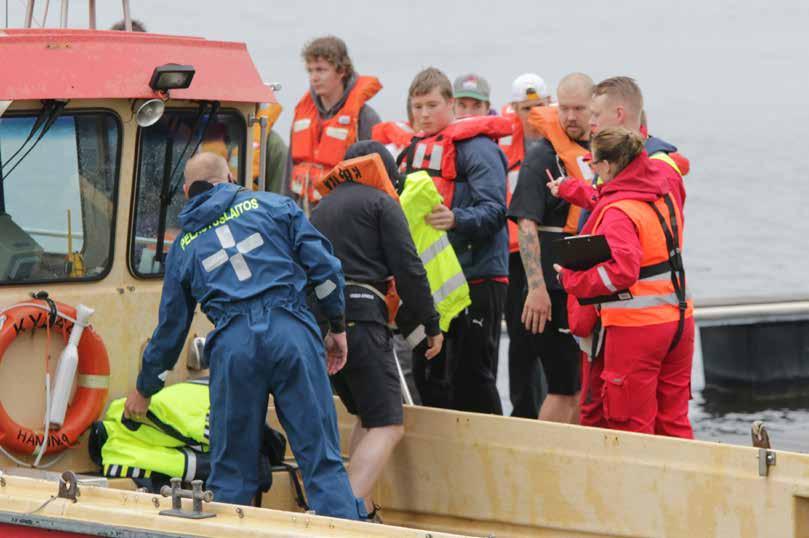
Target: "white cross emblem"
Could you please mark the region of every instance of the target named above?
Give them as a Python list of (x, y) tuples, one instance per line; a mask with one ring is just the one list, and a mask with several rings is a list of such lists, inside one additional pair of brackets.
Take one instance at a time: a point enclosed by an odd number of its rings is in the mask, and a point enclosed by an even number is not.
[[(258, 232), (251, 235), (237, 244), (234, 239), (229, 225), (225, 224), (215, 229), (216, 234), (222, 247), (223, 248), (201, 261), (206, 272), (210, 272), (218, 268), (229, 261), (234, 270), (239, 281), (244, 281), (252, 277), (252, 273), (243, 255), (250, 252), (264, 244), (263, 238)], [(234, 256), (229, 256), (226, 250), (235, 247), (238, 251)]]

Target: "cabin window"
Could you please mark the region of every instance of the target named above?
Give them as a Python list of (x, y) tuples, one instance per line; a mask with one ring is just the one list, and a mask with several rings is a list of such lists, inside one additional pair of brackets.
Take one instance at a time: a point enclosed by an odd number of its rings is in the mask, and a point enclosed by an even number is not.
[(22, 115), (17, 114), (0, 117), (0, 268), (0, 284), (33, 283), (72, 280), (94, 280), (102, 278), (111, 268), (116, 194), (119, 166), (120, 126), (116, 115), (108, 112), (64, 112), (53, 120), (46, 111), (41, 114)]
[(233, 177), (243, 185), (244, 154), (246, 125), (241, 115), (235, 112), (219, 112), (210, 120), (207, 112), (200, 116), (196, 110), (167, 110), (155, 125), (140, 130), (138, 171), (135, 197), (134, 224), (130, 254), (130, 266), (134, 275), (141, 277), (154, 277), (163, 275), (163, 262), (156, 254), (158, 247), (158, 230), (163, 229), (163, 256), (167, 255), (174, 239), (179, 233), (181, 228), (178, 216), (185, 202), (183, 190), (183, 171), (186, 161), (196, 152), (210, 151), (220, 154), (228, 161)]

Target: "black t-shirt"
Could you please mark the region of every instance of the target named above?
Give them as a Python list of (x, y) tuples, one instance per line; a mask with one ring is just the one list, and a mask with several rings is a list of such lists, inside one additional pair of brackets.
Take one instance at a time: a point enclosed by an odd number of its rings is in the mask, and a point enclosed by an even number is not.
[[(561, 231), (566, 222), (570, 205), (566, 202), (553, 196), (546, 185), (549, 180), (547, 170), (553, 178), (567, 175), (549, 140), (542, 140), (531, 146), (527, 152), (519, 173), (517, 184), (506, 216), (515, 222), (523, 218), (532, 220), (542, 227), (539, 232), (542, 266), (547, 289), (552, 290), (561, 290), (553, 266), (556, 260), (552, 242), (566, 235)], [(579, 142), (584, 148), (589, 149), (589, 142)]]
[[(439, 317), (435, 309), (425, 270), (411, 237), (406, 218), (399, 204), (381, 190), (355, 183), (346, 183), (338, 186), (319, 203), (311, 215), (310, 221), (332, 244), (335, 256), (340, 259), (346, 280), (375, 285), (379, 291), (386, 290), (388, 276), (395, 276), (400, 298), (417, 321), (425, 325), (428, 336), (439, 333)], [(351, 321), (387, 322), (387, 311), (384, 303), (371, 292), (353, 286), (346, 294), (346, 320)]]

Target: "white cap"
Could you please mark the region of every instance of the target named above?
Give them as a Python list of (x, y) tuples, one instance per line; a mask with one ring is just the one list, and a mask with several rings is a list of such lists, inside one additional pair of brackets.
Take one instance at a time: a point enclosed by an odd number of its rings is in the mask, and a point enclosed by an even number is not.
[(519, 102), (527, 100), (542, 99), (550, 97), (545, 81), (540, 76), (533, 73), (525, 73), (516, 78), (512, 85), (512, 90), (510, 102)]

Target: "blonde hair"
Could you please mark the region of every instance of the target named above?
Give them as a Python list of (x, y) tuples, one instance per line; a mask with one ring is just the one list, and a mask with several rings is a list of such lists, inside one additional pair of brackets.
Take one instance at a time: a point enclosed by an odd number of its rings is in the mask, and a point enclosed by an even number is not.
[(347, 46), (343, 40), (335, 36), (326, 36), (314, 39), (306, 43), (302, 51), (302, 56), (305, 62), (315, 61), (318, 59), (322, 59), (334, 66), (337, 71), (342, 73), (343, 80), (348, 81), (355, 73), (352, 61), (348, 53)]
[(453, 91), (451, 82), (443, 72), (434, 67), (428, 67), (417, 74), (410, 86), (408, 94), (409, 98), (422, 96), (428, 94), (435, 88), (439, 88), (441, 96), (448, 100), (453, 98)]
[(644, 141), (640, 135), (623, 127), (610, 127), (601, 131), (592, 138), (591, 145), (591, 152), (595, 161), (608, 161), (614, 168), (616, 174), (628, 166), (644, 149)]
[(644, 108), (644, 103), (642, 93), (638, 85), (634, 79), (624, 76), (618, 76), (603, 80), (594, 87), (593, 92), (594, 97), (605, 95), (622, 103), (627, 110), (637, 122), (641, 122), (641, 114)]

